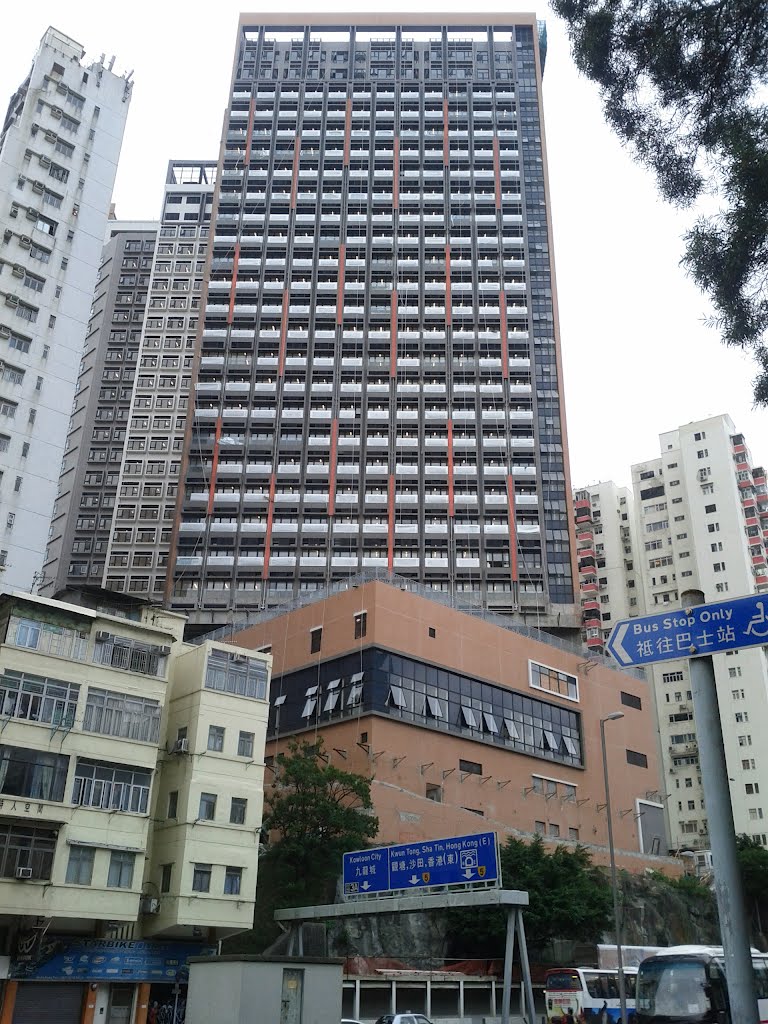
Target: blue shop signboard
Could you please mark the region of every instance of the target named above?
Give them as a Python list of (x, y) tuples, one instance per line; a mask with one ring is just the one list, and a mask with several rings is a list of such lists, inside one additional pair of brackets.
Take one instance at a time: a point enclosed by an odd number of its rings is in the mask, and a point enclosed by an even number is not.
[(173, 984), (177, 982), (186, 983), (188, 979), (188, 958), (192, 956), (215, 955), (217, 949), (209, 945), (112, 939), (76, 938), (69, 936), (44, 936), (40, 938), (38, 933), (27, 933), (20, 936), (16, 955), (11, 962), (9, 978), (44, 981), (92, 981), (151, 982)]

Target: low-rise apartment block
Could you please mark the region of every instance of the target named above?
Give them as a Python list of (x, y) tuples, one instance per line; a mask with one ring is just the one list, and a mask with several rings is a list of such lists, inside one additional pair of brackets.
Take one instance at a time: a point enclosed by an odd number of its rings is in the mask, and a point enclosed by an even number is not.
[(99, 591), (70, 592), (68, 603), (15, 592), (0, 598), (0, 949), (6, 960), (2, 1021), (55, 1020), (61, 1024), (77, 1024), (94, 1016), (108, 1024), (145, 1020), (149, 1002), (165, 1003), (186, 977), (186, 958), (251, 925), (255, 896), (270, 658), (218, 643), (184, 644), (184, 617)]

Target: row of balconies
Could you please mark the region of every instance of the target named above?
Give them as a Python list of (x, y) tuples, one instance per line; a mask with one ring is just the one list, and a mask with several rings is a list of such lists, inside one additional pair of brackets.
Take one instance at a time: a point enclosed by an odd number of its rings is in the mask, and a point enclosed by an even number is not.
[[(317, 524), (281, 523), (277, 522), (272, 525), (272, 534), (297, 536), (299, 532), (305, 537), (316, 535), (326, 536), (330, 530), (327, 523)], [(465, 536), (500, 536), (505, 538), (509, 536), (509, 524), (468, 525), (453, 521), (453, 534)], [(333, 535), (386, 535), (389, 529), (387, 521), (375, 524), (342, 523), (335, 521), (332, 531)], [(422, 529), (415, 523), (394, 522), (394, 531), (396, 535), (417, 536), (421, 533), (432, 536), (447, 536), (449, 528), (447, 523), (425, 524)], [(211, 534), (250, 534), (257, 535), (266, 534), (266, 521), (259, 523), (241, 523), (211, 524), (210, 530)], [(207, 519), (183, 522), (180, 527), (181, 534), (198, 535), (206, 531)], [(525, 568), (530, 568), (528, 561)]]

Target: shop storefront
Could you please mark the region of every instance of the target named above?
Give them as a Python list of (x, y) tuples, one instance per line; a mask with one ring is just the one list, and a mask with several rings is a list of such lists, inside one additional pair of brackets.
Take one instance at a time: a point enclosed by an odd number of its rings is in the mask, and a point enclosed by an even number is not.
[(184, 1024), (185, 1014), (189, 956), (214, 954), (216, 950), (204, 945), (111, 939), (76, 938), (67, 936), (36, 936), (33, 941), (24, 936), (20, 938), (17, 956), (12, 958), (3, 996), (0, 1024), (141, 1024)]

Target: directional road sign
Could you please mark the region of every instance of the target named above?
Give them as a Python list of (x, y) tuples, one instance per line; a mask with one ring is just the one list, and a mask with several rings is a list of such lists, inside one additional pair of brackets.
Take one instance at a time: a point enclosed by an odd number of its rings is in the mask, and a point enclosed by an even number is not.
[(499, 871), (495, 832), (478, 834), (397, 845), (345, 854), (343, 858), (344, 896), (419, 889), (450, 885), (499, 881)]
[(754, 646), (768, 645), (768, 595), (753, 595), (746, 597), (620, 621), (615, 625), (607, 645), (609, 651), (621, 666), (640, 666), (664, 661), (708, 655)]

